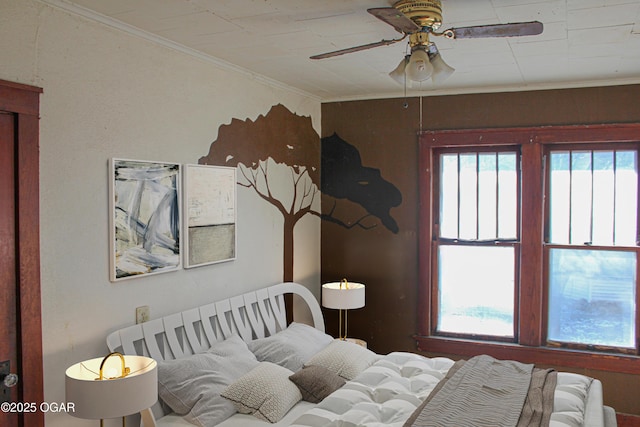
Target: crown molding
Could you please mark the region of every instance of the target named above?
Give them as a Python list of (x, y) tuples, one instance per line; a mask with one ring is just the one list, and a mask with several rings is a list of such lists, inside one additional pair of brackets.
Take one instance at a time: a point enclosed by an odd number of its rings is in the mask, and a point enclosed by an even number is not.
[(210, 55), (175, 42), (163, 37), (146, 31), (139, 28), (66, 0), (38, 0), (39, 2), (49, 6), (84, 18), (131, 35), (201, 60), (223, 70), (235, 73), (265, 85), (307, 97), (320, 102), (321, 98), (313, 94), (283, 83), (279, 81), (251, 71)]

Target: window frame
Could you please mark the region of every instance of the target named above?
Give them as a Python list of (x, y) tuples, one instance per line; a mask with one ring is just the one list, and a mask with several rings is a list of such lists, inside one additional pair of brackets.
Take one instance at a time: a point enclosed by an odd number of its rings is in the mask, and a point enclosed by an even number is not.
[[(563, 346), (550, 346), (546, 341), (546, 310), (547, 292), (544, 238), (546, 220), (544, 155), (547, 147), (568, 144), (598, 144), (635, 143), (640, 148), (640, 123), (614, 124), (483, 129), (426, 131), (419, 134), (419, 260), (428, 260), (419, 264), (418, 332), (415, 337), (419, 351), (466, 356), (484, 353), (500, 358), (516, 358), (526, 363), (540, 363), (561, 366), (586, 368), (636, 374), (640, 368), (639, 338), (640, 332), (640, 292), (636, 292), (636, 351), (632, 354), (594, 351), (587, 348), (579, 350)], [(517, 342), (512, 343), (484, 341), (455, 337), (436, 336), (432, 307), (433, 293), (432, 281), (436, 255), (433, 244), (434, 197), (437, 193), (436, 189), (437, 179), (432, 179), (431, 172), (435, 171), (436, 151), (443, 148), (469, 148), (475, 150), (483, 146), (501, 147), (506, 145), (519, 146), (521, 154), (521, 223), (520, 227), (521, 259), (531, 260), (520, 266), (520, 284), (516, 331)]]
[[(636, 246), (622, 245), (581, 244), (573, 243), (555, 243), (550, 241), (550, 232), (551, 212), (546, 205), (543, 212), (545, 227), (543, 231), (543, 250), (544, 285), (548, 295), (549, 285), (548, 281), (549, 273), (549, 258), (551, 250), (556, 249), (620, 251), (627, 252), (635, 252), (637, 261), (636, 266), (636, 295), (640, 289), (640, 247), (638, 237), (640, 230), (640, 204), (636, 208), (637, 215), (636, 220)], [(543, 150), (545, 174), (544, 179), (545, 200), (551, 200), (549, 180), (551, 175), (550, 164), (551, 151), (570, 150), (581, 150), (585, 148), (585, 143), (550, 143), (544, 145)], [(543, 318), (544, 322), (545, 346), (551, 348), (562, 348), (583, 351), (608, 351), (613, 349), (609, 346), (602, 346), (590, 344), (574, 343), (550, 340), (545, 336), (548, 329), (548, 305), (545, 305)], [(616, 142), (606, 143), (590, 142), (588, 148), (593, 151), (630, 149), (630, 144), (635, 144), (638, 155), (636, 159), (640, 160), (640, 149), (637, 143), (631, 142)], [(640, 307), (636, 301), (636, 324), (635, 349), (627, 348), (615, 348), (616, 353), (635, 355), (640, 355), (640, 333), (638, 329), (640, 325)], [(639, 166), (637, 179), (640, 184), (640, 168)], [(638, 186), (638, 191), (640, 194), (640, 185)]]
[[(436, 331), (439, 317), (439, 307), (437, 303), (439, 296), (439, 286), (431, 286), (431, 314), (432, 334), (443, 337), (464, 338), (484, 340), (492, 340), (504, 342), (517, 342), (518, 338), (519, 310), (519, 300), (518, 296), (519, 286), (518, 272), (520, 267), (521, 224), (518, 220), (516, 224), (516, 237), (512, 239), (496, 240), (491, 241), (485, 240), (466, 240), (455, 238), (449, 238), (438, 236), (440, 232), (441, 197), (433, 197), (433, 217), (432, 222), (437, 232), (433, 234), (432, 245), (433, 259), (431, 273), (431, 283), (439, 284), (438, 251), (439, 246), (469, 246), (492, 247), (511, 247), (514, 251), (514, 304), (512, 337), (505, 337), (442, 331)], [(511, 144), (511, 145), (490, 146), (440, 147), (434, 147), (433, 152), (435, 156), (433, 167), (433, 187), (435, 191), (434, 196), (439, 196), (441, 166), (438, 161), (441, 154), (464, 154), (466, 150), (473, 154), (513, 152), (516, 156), (517, 178), (517, 200), (520, 200), (521, 192), (521, 168), (520, 163), (521, 155), (519, 146)], [(520, 204), (516, 209), (516, 218), (520, 219)]]

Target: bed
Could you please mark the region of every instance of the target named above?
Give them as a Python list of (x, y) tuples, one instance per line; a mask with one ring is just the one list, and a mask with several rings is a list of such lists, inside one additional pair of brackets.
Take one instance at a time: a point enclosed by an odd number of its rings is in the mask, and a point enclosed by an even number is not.
[[(112, 332), (106, 339), (110, 351), (148, 356), (158, 361), (159, 401), (143, 415), (143, 427), (189, 427), (196, 426), (243, 427), (291, 426), (300, 427), (339, 426), (401, 427), (410, 426), (513, 425), (511, 419), (522, 422), (527, 408), (542, 405), (528, 411), (533, 419), (529, 425), (615, 427), (615, 411), (603, 405), (602, 386), (599, 380), (572, 373), (545, 371), (513, 361), (499, 361), (484, 355), (458, 362), (445, 358), (428, 358), (414, 353), (398, 352), (380, 355), (354, 343), (334, 339), (325, 333), (323, 316), (318, 302), (308, 289), (299, 284), (287, 282), (208, 304)], [(305, 301), (310, 313), (311, 325), (294, 322), (287, 325), (285, 294), (294, 294), (298, 301)], [(455, 421), (461, 412), (473, 416), (482, 412), (481, 407), (492, 416), (503, 417), (503, 421)], [(496, 409), (487, 410), (483, 398), (469, 398), (488, 391), (501, 396)], [(475, 378), (477, 385), (467, 383), (467, 378)], [(514, 407), (502, 410), (512, 399)], [(534, 390), (534, 374), (540, 386)], [(509, 378), (509, 386), (501, 384)]]

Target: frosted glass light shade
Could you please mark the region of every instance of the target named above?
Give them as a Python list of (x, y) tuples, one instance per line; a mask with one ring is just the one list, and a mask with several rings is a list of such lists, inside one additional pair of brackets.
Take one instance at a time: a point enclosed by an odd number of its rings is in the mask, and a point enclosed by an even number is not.
[[(66, 370), (65, 379), (66, 403), (74, 403), (74, 411), (69, 411), (70, 415), (85, 419), (105, 419), (122, 417), (134, 414), (150, 408), (157, 400), (158, 395), (157, 370), (157, 361), (147, 357), (126, 355), (124, 364), (131, 370), (127, 377), (99, 380), (100, 365), (105, 358), (96, 358), (81, 362), (73, 365)], [(105, 363), (103, 371), (107, 377), (113, 374), (121, 376), (120, 359)]]
[(407, 78), (410, 80), (420, 82), (429, 79), (433, 71), (433, 67), (429, 60), (428, 54), (422, 49), (415, 49), (412, 54), (406, 69)]
[(431, 76), (434, 83), (441, 83), (450, 77), (454, 73), (455, 69), (446, 64), (439, 53), (434, 54), (436, 55), (431, 56), (430, 61), (433, 67), (433, 72)]
[(400, 85), (404, 85), (406, 76), (405, 75), (405, 70), (409, 60), (410, 56), (409, 54), (403, 58), (395, 69), (389, 73), (389, 76)]
[(362, 308), (365, 304), (365, 285), (360, 283), (348, 282), (348, 287), (345, 287), (344, 283), (338, 282), (333, 282), (322, 285), (322, 306), (331, 309), (340, 309), (344, 310)]

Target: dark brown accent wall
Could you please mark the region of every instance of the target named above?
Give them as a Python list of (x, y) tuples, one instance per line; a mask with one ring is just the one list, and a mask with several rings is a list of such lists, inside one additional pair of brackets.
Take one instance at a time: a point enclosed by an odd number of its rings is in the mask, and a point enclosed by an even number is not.
[[(322, 225), (322, 282), (339, 280), (343, 277), (366, 284), (366, 303), (365, 308), (349, 311), (348, 335), (366, 340), (370, 348), (381, 353), (399, 350), (417, 351), (412, 336), (417, 330), (418, 240), (418, 131), (424, 130), (493, 128), (610, 123), (640, 123), (640, 85), (574, 89), (464, 95), (324, 103), (322, 107), (322, 137), (336, 133), (360, 152), (363, 165), (379, 169), (383, 178), (398, 188), (402, 194), (402, 204), (390, 211), (400, 227), (396, 235), (381, 225), (367, 230), (355, 227), (349, 229), (324, 221)], [(603, 380), (606, 404), (613, 406), (619, 412), (640, 414), (640, 376), (600, 371), (572, 369)], [(328, 309), (325, 313), (328, 331), (336, 335), (338, 313)]]

